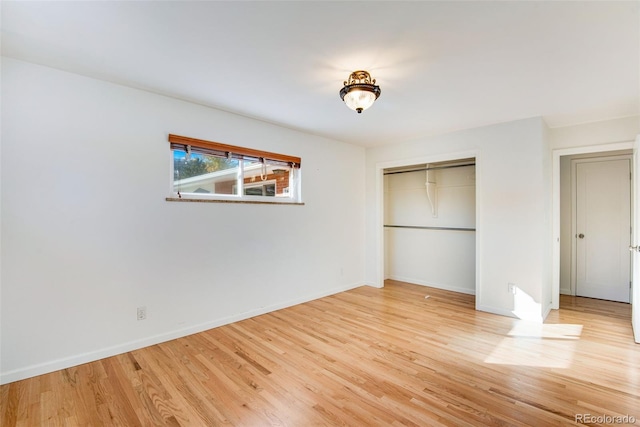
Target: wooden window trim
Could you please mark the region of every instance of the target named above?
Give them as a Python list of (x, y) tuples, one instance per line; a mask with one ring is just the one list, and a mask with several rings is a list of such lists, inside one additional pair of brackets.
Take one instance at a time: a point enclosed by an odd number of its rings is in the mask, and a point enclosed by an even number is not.
[(189, 145), (193, 147), (233, 154), (244, 157), (244, 156), (257, 159), (262, 159), (278, 161), (292, 164), (299, 169), (301, 165), (301, 158), (287, 155), (258, 150), (215, 142), (177, 135), (169, 134), (168, 139), (174, 149), (174, 144), (185, 146)]

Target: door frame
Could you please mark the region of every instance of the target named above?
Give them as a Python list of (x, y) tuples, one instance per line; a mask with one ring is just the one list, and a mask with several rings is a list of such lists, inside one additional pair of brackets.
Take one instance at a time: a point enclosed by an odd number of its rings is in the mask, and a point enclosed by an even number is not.
[[(560, 161), (563, 156), (594, 153), (602, 153), (612, 151), (625, 150), (634, 149), (634, 141), (616, 142), (615, 143), (557, 149), (552, 149), (552, 242), (550, 242), (552, 246), (552, 309), (559, 309), (560, 291), (560, 226), (561, 222), (560, 209)], [(635, 279), (634, 282), (634, 295), (637, 285)], [(632, 200), (636, 197), (632, 195)]]
[[(631, 298), (632, 320), (632, 326), (635, 342), (640, 344), (640, 254), (638, 254), (637, 246), (640, 238), (640, 176), (635, 174), (632, 180), (632, 204), (633, 208), (632, 225), (633, 229), (632, 238), (632, 242), (629, 249), (632, 251), (635, 245), (636, 249), (633, 253), (631, 261), (632, 265), (632, 281)], [(633, 156), (632, 167), (636, 170), (640, 170), (640, 133), (633, 144)]]
[[(629, 170), (633, 175), (633, 154), (619, 154), (608, 156), (603, 154), (602, 156), (596, 156), (592, 157), (571, 159), (571, 168), (570, 172), (571, 176), (571, 233), (572, 237), (571, 246), (571, 264), (570, 287), (571, 295), (577, 295), (577, 241), (575, 237), (577, 232), (577, 165), (583, 163), (590, 163), (606, 161), (625, 160), (629, 160)], [(633, 220), (633, 187), (631, 181), (630, 186), (630, 217), (629, 219), (631, 227)], [(632, 273), (630, 268), (629, 275), (629, 280), (632, 280)], [(630, 244), (633, 238), (630, 234), (629, 238)], [(630, 266), (631, 268), (631, 253), (630, 255)]]

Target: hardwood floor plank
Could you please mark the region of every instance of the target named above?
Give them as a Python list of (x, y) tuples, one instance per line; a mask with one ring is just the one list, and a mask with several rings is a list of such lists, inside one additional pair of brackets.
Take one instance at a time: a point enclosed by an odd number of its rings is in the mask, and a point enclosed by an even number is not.
[(23, 411), (26, 413), (21, 413), (20, 406), (21, 404), (26, 407), (25, 401), (27, 400), (24, 395), (23, 389), (24, 381), (22, 381), (0, 387), (0, 397), (2, 404), (2, 425), (6, 426), (11, 425), (16, 425), (18, 418), (22, 419), (28, 417), (28, 411)]
[(363, 287), (121, 355), (0, 387), (0, 421), (3, 427), (55, 425), (84, 426), (401, 426), (574, 426), (576, 414), (632, 416), (640, 426), (640, 346), (632, 342), (630, 305), (561, 295), (561, 309), (551, 313), (543, 325), (476, 311), (474, 296), (388, 280), (384, 289)]

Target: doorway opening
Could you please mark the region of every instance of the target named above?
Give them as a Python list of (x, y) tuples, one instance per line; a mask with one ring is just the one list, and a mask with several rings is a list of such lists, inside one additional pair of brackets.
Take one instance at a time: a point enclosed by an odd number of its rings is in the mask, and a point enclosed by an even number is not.
[(386, 168), (382, 170), (383, 204), (384, 278), (473, 295), (476, 293), (476, 167), (474, 157), (453, 160), (419, 163)]
[[(556, 246), (554, 253), (554, 270), (558, 273), (554, 279), (553, 308), (559, 308), (560, 295), (580, 296), (629, 303), (631, 288), (631, 258), (628, 249), (632, 235), (631, 225), (633, 200), (631, 175), (632, 161), (632, 148), (626, 148), (607, 151), (599, 147), (591, 147), (590, 151), (554, 152), (554, 180), (557, 184), (554, 190), (554, 235)], [(615, 144), (618, 148), (626, 144)]]

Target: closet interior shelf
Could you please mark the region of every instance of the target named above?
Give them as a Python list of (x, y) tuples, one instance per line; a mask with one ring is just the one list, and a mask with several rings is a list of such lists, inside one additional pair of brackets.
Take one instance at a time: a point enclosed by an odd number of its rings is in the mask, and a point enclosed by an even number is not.
[(475, 228), (461, 227), (454, 227), (432, 226), (424, 226), (402, 225), (384, 225), (385, 228), (398, 228), (415, 229), (438, 230), (461, 231), (470, 231), (475, 232), (476, 230)]

